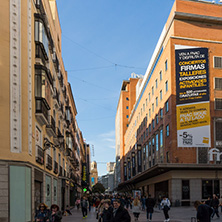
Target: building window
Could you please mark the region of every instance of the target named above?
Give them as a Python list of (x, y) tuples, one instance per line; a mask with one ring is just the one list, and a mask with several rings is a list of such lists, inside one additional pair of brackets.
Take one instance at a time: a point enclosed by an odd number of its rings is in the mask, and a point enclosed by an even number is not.
[(152, 141), (152, 153), (155, 153), (155, 138), (153, 136)]
[(126, 115), (126, 118), (129, 118), (129, 115)]
[(154, 111), (154, 102), (152, 105), (152, 114)]
[(163, 129), (161, 129), (160, 132), (160, 147), (163, 147)]
[(151, 133), (151, 124), (149, 124), (149, 133)]
[(145, 111), (145, 104), (143, 104), (143, 111)]
[(163, 109), (161, 107), (160, 112), (160, 116), (162, 120), (163, 117)]
[(155, 82), (156, 90), (158, 87), (158, 79), (156, 79)]
[(222, 78), (215, 78), (215, 90), (222, 90)]
[(157, 133), (156, 136), (156, 151), (160, 150), (159, 149), (159, 141), (158, 138), (159, 140), (159, 135)]
[(149, 99), (149, 103), (151, 99), (150, 93), (148, 95)]
[(156, 124), (157, 126), (159, 122), (159, 118), (157, 114), (156, 116)]
[(215, 109), (218, 110), (222, 110), (222, 98), (215, 98)]
[(151, 145), (152, 145), (150, 140), (149, 143), (149, 156), (151, 156)]
[(219, 198), (220, 194), (220, 184), (219, 180), (202, 180), (202, 199), (206, 199), (210, 196), (211, 198), (213, 194), (216, 194)]
[(158, 107), (158, 97), (156, 97), (156, 107)]
[(160, 90), (160, 101), (162, 101), (162, 90)]
[(169, 155), (169, 151), (167, 151), (166, 154), (166, 160), (168, 164), (170, 162)]
[(162, 81), (162, 72), (161, 70), (159, 74), (160, 76), (160, 81)]
[(165, 113), (168, 113), (169, 111), (169, 105), (168, 101), (166, 101), (165, 106)]
[(152, 95), (154, 95), (154, 86), (152, 86)]
[(169, 130), (169, 123), (166, 127), (166, 136), (168, 137), (170, 133)]
[(146, 107), (148, 104), (148, 100), (146, 98)]
[(47, 36), (43, 23), (40, 21), (35, 21), (35, 41), (40, 42), (41, 42), (44, 47), (44, 50), (48, 57), (48, 40)]
[(214, 60), (214, 68), (222, 68), (222, 57), (216, 57), (215, 55)]
[(149, 109), (149, 119), (151, 116), (151, 109)]
[(127, 111), (129, 108), (129, 106), (126, 106)]
[(127, 124), (127, 128), (129, 125), (130, 124)]
[(147, 143), (146, 148), (146, 158), (148, 158), (148, 153), (149, 155), (148, 151), (149, 153), (149, 148), (148, 150), (149, 147)]
[(126, 97), (126, 100), (129, 101), (129, 99), (130, 98)]
[(165, 91), (168, 92), (168, 81), (166, 81), (165, 84)]
[(165, 71), (169, 70), (168, 69), (168, 60), (166, 60), (165, 63)]
[(154, 130), (155, 126), (155, 122), (156, 121), (152, 120), (152, 127)]

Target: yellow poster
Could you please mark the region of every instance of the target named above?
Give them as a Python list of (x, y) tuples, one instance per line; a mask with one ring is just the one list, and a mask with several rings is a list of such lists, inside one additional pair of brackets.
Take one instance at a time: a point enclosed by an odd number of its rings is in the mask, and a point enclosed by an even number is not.
[(181, 130), (186, 129), (193, 128), (210, 125), (210, 107), (209, 102), (205, 102), (201, 103), (196, 103), (187, 105), (183, 105), (177, 106), (177, 130)]

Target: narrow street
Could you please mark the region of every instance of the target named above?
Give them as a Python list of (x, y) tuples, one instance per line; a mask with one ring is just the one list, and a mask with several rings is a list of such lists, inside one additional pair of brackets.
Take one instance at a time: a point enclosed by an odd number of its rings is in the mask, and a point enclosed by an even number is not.
[[(196, 212), (194, 208), (192, 207), (180, 207), (176, 208), (174, 207), (169, 211), (170, 219), (171, 222), (189, 222), (191, 221), (191, 217), (194, 217), (196, 214)], [(94, 209), (89, 213), (87, 218), (83, 219), (82, 217), (81, 210), (78, 211), (77, 209), (71, 209), (72, 215), (68, 216), (64, 216), (62, 221), (65, 222), (74, 222), (72, 221), (79, 222), (85, 221), (90, 222), (97, 222), (96, 218), (96, 214)], [(159, 211), (156, 207), (153, 216), (153, 222), (159, 222), (164, 221), (164, 216), (162, 211)], [(143, 222), (147, 221), (145, 212), (144, 211), (140, 214), (139, 221)], [(131, 220), (132, 222), (134, 221), (133, 216), (131, 211), (130, 209)], [(216, 219), (216, 218), (211, 221), (220, 221), (220, 219)]]

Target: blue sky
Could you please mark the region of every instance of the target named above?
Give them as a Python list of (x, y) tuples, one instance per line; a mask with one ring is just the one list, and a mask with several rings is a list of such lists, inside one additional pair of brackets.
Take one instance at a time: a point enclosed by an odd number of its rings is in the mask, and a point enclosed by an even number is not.
[(90, 159), (98, 161), (98, 170), (100, 176), (106, 174), (106, 164), (101, 164), (104, 162), (115, 161), (115, 118), (117, 105), (122, 81), (129, 78), (131, 73), (144, 74), (148, 65), (154, 49), (169, 14), (174, 1), (172, 0), (57, 0), (60, 21), (62, 29), (62, 52), (65, 68), (68, 73), (68, 80), (71, 84), (78, 112), (77, 119), (80, 128), (87, 143), (94, 145), (94, 156)]

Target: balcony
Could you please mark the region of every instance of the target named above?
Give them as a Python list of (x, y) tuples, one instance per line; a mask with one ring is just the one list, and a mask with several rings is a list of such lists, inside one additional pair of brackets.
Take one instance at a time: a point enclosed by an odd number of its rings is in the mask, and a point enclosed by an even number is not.
[(36, 110), (35, 115), (37, 120), (40, 124), (42, 126), (46, 124), (48, 124), (48, 110), (50, 110), (50, 108), (47, 102), (44, 98), (40, 97), (35, 97), (35, 102)]
[(63, 81), (63, 77), (62, 72), (59, 79), (59, 82), (62, 89), (63, 87), (63, 83), (64, 85)]
[(66, 170), (63, 171), (63, 176), (66, 177)]
[(73, 172), (71, 172), (70, 177), (70, 179), (74, 181), (75, 182), (77, 182), (77, 178)]
[(48, 119), (49, 119), (47, 126), (46, 124), (46, 131), (50, 138), (51, 136), (55, 137), (58, 136), (56, 134), (56, 130), (55, 121), (53, 117), (51, 116), (50, 115)]
[(70, 160), (74, 160), (75, 156), (74, 158), (74, 153), (70, 148), (66, 148), (66, 155)]
[(58, 74), (59, 71), (59, 61), (57, 57), (56, 53), (54, 50), (53, 57), (53, 61), (55, 69)]
[(47, 159), (46, 168), (50, 170), (52, 170), (52, 158), (48, 153), (47, 155)]
[(60, 106), (58, 110), (60, 116), (63, 116), (64, 112), (64, 107), (63, 103), (60, 103)]
[(56, 174), (58, 174), (58, 164), (55, 160), (54, 163), (54, 168), (53, 172)]
[(44, 164), (44, 152), (42, 148), (43, 147), (41, 147), (38, 145), (36, 145), (36, 162), (42, 165)]
[(54, 88), (53, 93), (53, 98), (54, 104), (56, 108), (59, 108), (60, 104), (59, 98), (59, 94), (56, 88), (54, 86), (53, 90)]
[(59, 176), (63, 176), (63, 173), (62, 166), (59, 166)]
[(43, 65), (45, 66), (47, 61), (48, 61), (48, 57), (44, 47), (42, 43), (37, 41), (35, 43), (35, 57), (39, 59), (41, 59)]

